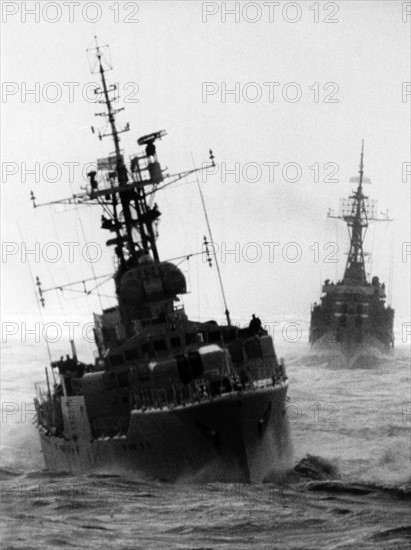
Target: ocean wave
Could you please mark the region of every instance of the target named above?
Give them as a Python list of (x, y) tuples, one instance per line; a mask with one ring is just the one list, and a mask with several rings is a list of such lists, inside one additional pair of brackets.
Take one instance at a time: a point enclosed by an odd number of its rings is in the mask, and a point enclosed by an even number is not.
[(384, 493), (391, 496), (400, 498), (411, 499), (411, 485), (407, 484), (398, 486), (387, 486), (369, 483), (355, 483), (338, 480), (328, 480), (324, 481), (311, 481), (306, 486), (307, 491), (320, 491), (329, 492), (334, 494), (341, 493), (353, 495), (367, 495), (373, 493)]

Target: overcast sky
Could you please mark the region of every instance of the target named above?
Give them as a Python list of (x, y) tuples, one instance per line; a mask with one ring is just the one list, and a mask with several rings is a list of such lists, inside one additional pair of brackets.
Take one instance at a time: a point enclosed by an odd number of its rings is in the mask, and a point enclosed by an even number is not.
[[(91, 265), (81, 257), (85, 242), (95, 241), (103, 247), (108, 234), (99, 229), (100, 209), (82, 208), (65, 213), (47, 208), (34, 210), (28, 196), (33, 189), (39, 203), (70, 195), (85, 184), (81, 167), (114, 150), (109, 140), (99, 141), (89, 128), (103, 123), (93, 115), (103, 109), (95, 103), (88, 83), (98, 81), (90, 72), (86, 51), (95, 34), (109, 44), (114, 69), (106, 75), (111, 82), (117, 82), (126, 108), (118, 117), (119, 128), (129, 121), (131, 130), (120, 138), (127, 157), (135, 152), (138, 136), (165, 128), (169, 135), (158, 144), (159, 161), (173, 173), (192, 167), (192, 154), (197, 164), (207, 160), (210, 146), (220, 167), (202, 183), (222, 271), (228, 303), (233, 320), (245, 320), (255, 312), (265, 321), (295, 319), (309, 321), (310, 305), (320, 297), (321, 280), (341, 277), (346, 260), (347, 240), (345, 224), (326, 217), (329, 206), (338, 211), (340, 197), (348, 196), (354, 186), (348, 179), (358, 174), (361, 140), (365, 139), (365, 175), (372, 180), (364, 189), (378, 204), (378, 212), (389, 210), (394, 222), (375, 225), (369, 231), (365, 248), (372, 253), (371, 271), (388, 284), (396, 314), (396, 327), (409, 320), (409, 258), (402, 257), (404, 243), (410, 241), (409, 229), (410, 179), (403, 176), (404, 163), (410, 163), (410, 122), (411, 88), (404, 83), (410, 82), (410, 20), (406, 2), (389, 1), (269, 3), (226, 2), (226, 8), (237, 10), (234, 14), (224, 13), (224, 2), (163, 1), (159, 2), (82, 2), (83, 9), (71, 3), (39, 2), (36, 16), (24, 12), (34, 8), (35, 2), (3, 2), (2, 47), (2, 239), (15, 254), (3, 256), (2, 321), (19, 321), (37, 317), (36, 304), (18, 225), (29, 249), (39, 242), (41, 251), (54, 255), (47, 243), (58, 242), (63, 258), (54, 264), (41, 253), (39, 263), (31, 259), (32, 274), (40, 276), (44, 288), (92, 276)], [(194, 177), (155, 196), (161, 212), (159, 250), (163, 259), (200, 251), (206, 226)], [(199, 257), (180, 266), (187, 272), (191, 293), (183, 299), (191, 318), (220, 318), (224, 311), (215, 273)], [(68, 293), (59, 296), (47, 294), (46, 319), (87, 318), (100, 309), (99, 300)], [(112, 252), (104, 250), (101, 260), (93, 264), (95, 275), (110, 273)], [(113, 285), (101, 288), (103, 308), (113, 304)], [(71, 264), (66, 242), (78, 242)], [(40, 175), (24, 174), (24, 162), (29, 170), (37, 165)], [(338, 263), (324, 263), (327, 254), (335, 252)], [(69, 163), (73, 163), (74, 182), (70, 183)], [(224, 248), (237, 250), (233, 255), (220, 254)], [(390, 264), (393, 268), (393, 281), (390, 287)], [(302, 258), (292, 263), (296, 251)]]

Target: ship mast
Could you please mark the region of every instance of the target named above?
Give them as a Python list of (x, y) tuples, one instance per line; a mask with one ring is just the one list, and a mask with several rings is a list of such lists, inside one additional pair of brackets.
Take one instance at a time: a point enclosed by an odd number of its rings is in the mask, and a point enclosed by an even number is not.
[[(146, 207), (144, 190), (139, 192), (121, 192), (118, 199), (116, 192), (112, 194), (112, 209), (114, 225), (116, 229), (117, 240), (116, 253), (120, 260), (120, 264), (124, 266), (125, 260), (122, 240), (125, 238), (127, 245), (128, 259), (135, 257), (136, 244), (133, 239), (133, 226), (138, 222), (143, 248), (145, 253), (149, 253), (148, 239), (141, 218), (141, 206)], [(120, 149), (120, 139), (119, 134), (129, 130), (129, 124), (121, 131), (117, 130), (115, 115), (119, 112), (123, 110), (123, 108), (117, 110), (113, 109), (110, 92), (116, 92), (116, 85), (108, 87), (105, 75), (106, 70), (104, 69), (101, 49), (95, 36), (95, 52), (98, 62), (98, 71), (100, 75), (102, 86), (102, 90), (98, 89), (94, 90), (96, 94), (103, 92), (105, 105), (107, 109), (107, 113), (98, 113), (97, 116), (104, 116), (108, 118), (111, 130), (111, 134), (99, 134), (100, 141), (103, 137), (112, 136), (115, 149), (115, 171), (117, 178), (118, 186), (123, 189), (127, 186), (129, 179), (123, 156)], [(137, 220), (134, 220), (131, 213), (130, 202), (134, 197), (137, 215)], [(154, 258), (158, 261), (158, 255), (154, 237), (150, 242)], [(120, 201), (124, 218), (124, 223), (120, 223), (117, 210), (119, 199)], [(124, 237), (120, 235), (117, 228), (123, 226), (125, 231)], [(139, 201), (137, 197), (132, 195), (143, 195)], [(143, 199), (143, 205), (138, 203)]]
[[(168, 134), (163, 129), (140, 137), (137, 141), (138, 146), (145, 148), (143, 153), (134, 154), (126, 165), (120, 145), (120, 134), (130, 130), (129, 122), (122, 129), (118, 129), (115, 116), (125, 108), (114, 109), (113, 104), (118, 98), (117, 86), (107, 84), (106, 72), (112, 69), (108, 53), (109, 46), (95, 37), (88, 51), (91, 73), (100, 75), (101, 87), (96, 87), (95, 94), (103, 98), (97, 102), (105, 105), (105, 112), (96, 113), (96, 116), (105, 117), (109, 126), (108, 133), (98, 131), (98, 138), (112, 137), (115, 151), (106, 158), (97, 159), (97, 167), (87, 174), (89, 185), (82, 187), (82, 191), (65, 198), (44, 202), (38, 205), (35, 195), (31, 191), (31, 200), (34, 208), (55, 205), (76, 205), (83, 206), (98, 205), (103, 208), (102, 228), (115, 235), (105, 242), (108, 247), (113, 246), (119, 262), (119, 268), (115, 274), (116, 286), (124, 272), (137, 266), (142, 256), (150, 256), (154, 262), (160, 262), (156, 241), (158, 236), (155, 227), (161, 214), (156, 204), (152, 205), (155, 193), (192, 175), (215, 167), (214, 156), (210, 150), (210, 162), (204, 163), (199, 167), (175, 173), (169, 173), (161, 168), (157, 155), (155, 142)], [(69, 287), (81, 284), (85, 293), (89, 295), (93, 290), (86, 290), (86, 279), (62, 286)], [(39, 281), (39, 295), (44, 307), (43, 293), (64, 287), (60, 286), (42, 290)], [(108, 279), (105, 275), (93, 279)], [(97, 284), (95, 288), (99, 287), (105, 281)], [(98, 172), (102, 177), (97, 181)], [(91, 132), (96, 133), (93, 126)]]
[(359, 183), (356, 192), (350, 198), (352, 202), (352, 206), (350, 214), (344, 217), (349, 229), (350, 237), (350, 245), (344, 277), (345, 281), (358, 284), (366, 284), (367, 280), (365, 270), (365, 266), (363, 246), (363, 229), (368, 228), (368, 223), (367, 210), (365, 200), (369, 197), (365, 197), (363, 193), (364, 159), (364, 139), (362, 143), (361, 157), (359, 171)]
[[(99, 113), (99, 116), (107, 116), (111, 127), (112, 135), (115, 147), (116, 167), (119, 186), (124, 187), (127, 182), (127, 174), (120, 150), (120, 140), (116, 125), (115, 116), (106, 82), (105, 73), (102, 62), (102, 57), (98, 43), (97, 38), (95, 36), (96, 50), (96, 54), (98, 59), (99, 71), (103, 88), (104, 99), (107, 109), (107, 113)], [(128, 203), (121, 198), (126, 224), (127, 238), (130, 253), (132, 256), (134, 249), (134, 245), (130, 229), (130, 225), (131, 217)], [(113, 212), (115, 225), (118, 226), (119, 222), (117, 212), (117, 197), (114, 193), (112, 197)], [(121, 261), (124, 262), (124, 254), (121, 246), (116, 248), (117, 253)], [(122, 237), (117, 235), (118, 239)], [(98, 93), (97, 89), (94, 93)], [(113, 92), (116, 89), (112, 88)]]
[(344, 220), (348, 227), (350, 242), (350, 247), (343, 279), (344, 283), (350, 285), (364, 285), (368, 284), (365, 267), (365, 263), (363, 245), (366, 231), (370, 221), (391, 221), (387, 214), (380, 218), (376, 217), (377, 201), (369, 201), (368, 197), (363, 194), (363, 183), (370, 183), (369, 179), (364, 177), (364, 139), (362, 143), (359, 171), (359, 176), (351, 179), (350, 181), (358, 182), (358, 187), (348, 199), (341, 199), (340, 213), (337, 217), (330, 211), (328, 215), (329, 218), (335, 218)]

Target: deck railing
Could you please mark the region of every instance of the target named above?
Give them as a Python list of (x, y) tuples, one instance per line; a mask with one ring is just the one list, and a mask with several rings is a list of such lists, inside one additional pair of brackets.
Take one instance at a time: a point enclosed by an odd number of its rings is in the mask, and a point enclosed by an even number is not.
[(154, 409), (173, 408), (211, 401), (223, 395), (240, 393), (244, 391), (250, 391), (265, 387), (274, 386), (286, 378), (283, 363), (280, 368), (280, 374), (265, 378), (262, 374), (266, 374), (264, 367), (258, 369), (256, 375), (252, 378), (249, 372), (246, 380), (243, 376), (243, 378), (236, 374), (216, 380), (209, 380), (205, 378), (199, 378), (185, 385), (179, 384), (174, 384), (164, 387), (136, 390), (132, 392), (131, 397), (132, 409), (137, 410), (144, 411), (148, 409)]

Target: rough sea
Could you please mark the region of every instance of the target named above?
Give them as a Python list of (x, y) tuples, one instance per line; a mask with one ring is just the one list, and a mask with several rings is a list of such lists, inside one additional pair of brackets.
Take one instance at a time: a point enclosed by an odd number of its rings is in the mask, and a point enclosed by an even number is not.
[(1, 548), (8, 549), (169, 549), (236, 550), (249, 549), (292, 550), (345, 549), (390, 550), (411, 548), (411, 499), (410, 444), (411, 410), (409, 349), (399, 346), (392, 357), (376, 356), (364, 363), (348, 363), (325, 354), (309, 355), (306, 345), (287, 346), (283, 353), (290, 382), (287, 412), (294, 455), (286, 471), (268, 483), (252, 485), (185, 479), (174, 485), (158, 481), (147, 482), (137, 477), (49, 475), (44, 469), (33, 413), (34, 382), (42, 380), (46, 357), (43, 346), (6, 343), (3, 348), (2, 367), (2, 456), (0, 474), (2, 519)]

